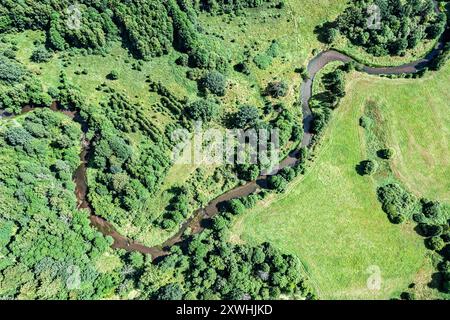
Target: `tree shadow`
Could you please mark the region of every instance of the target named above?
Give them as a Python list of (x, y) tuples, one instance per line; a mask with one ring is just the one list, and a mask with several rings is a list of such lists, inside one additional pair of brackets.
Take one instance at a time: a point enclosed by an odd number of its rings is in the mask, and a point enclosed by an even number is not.
[(364, 173), (365, 163), (367, 161), (362, 161), (355, 166), (355, 170), (360, 176), (364, 176), (366, 174)]
[(326, 22), (322, 24), (315, 27), (314, 32), (314, 34), (316, 34), (318, 40), (323, 43), (327, 43), (326, 39), (327, 31), (331, 28), (337, 27), (335, 22)]

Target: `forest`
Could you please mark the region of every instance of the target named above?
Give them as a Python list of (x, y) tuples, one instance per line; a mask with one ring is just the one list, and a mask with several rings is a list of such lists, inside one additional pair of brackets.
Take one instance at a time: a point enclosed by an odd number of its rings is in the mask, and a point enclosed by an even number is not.
[[(230, 299), (234, 300), (285, 299), (316, 299), (318, 294), (299, 255), (285, 252), (271, 242), (246, 243), (230, 240), (233, 224), (249, 210), (289, 190), (296, 178), (306, 174), (325, 133), (346, 94), (348, 75), (362, 70), (356, 62), (343, 63), (320, 76), (321, 92), (315, 92), (310, 100), (312, 141), (302, 146), (305, 106), (298, 100), (301, 86), (271, 72), (293, 57), (286, 50), (286, 41), (277, 39), (245, 46), (235, 56), (223, 49), (225, 41), (205, 26), (205, 17), (229, 23), (258, 7), (276, 22), (286, 18), (280, 12), (287, 6), (283, 0), (128, 0), (81, 0), (73, 7), (71, 1), (36, 0), (32, 1), (0, 0), (0, 157), (2, 165), (0, 174), (0, 299)], [(103, 218), (130, 241), (144, 242), (149, 246), (162, 243), (175, 234), (196, 209), (204, 207), (222, 193), (255, 180), (273, 167), (276, 163), (239, 164), (181, 169), (188, 172), (172, 171), (173, 133), (180, 128), (193, 133), (195, 121), (201, 121), (204, 129), (212, 128), (222, 130), (279, 129), (281, 159), (295, 150), (295, 163), (266, 178), (256, 192), (220, 203), (219, 214), (207, 221), (203, 232), (194, 235), (188, 227), (181, 237), (182, 242), (165, 249), (167, 255), (154, 260), (150, 255), (111, 248), (115, 240), (91, 226), (91, 214)], [(428, 41), (435, 41), (444, 33), (447, 21), (444, 13), (436, 13), (432, 0), (359, 0), (350, 3), (336, 19), (319, 26), (318, 39), (331, 46), (341, 35), (373, 56), (402, 56)], [(376, 197), (391, 223), (415, 222), (427, 248), (438, 253), (441, 258), (438, 269), (443, 290), (450, 291), (450, 240), (447, 207), (438, 201), (416, 197), (401, 184), (394, 182), (377, 186)], [(79, 208), (74, 175), (81, 163), (82, 150), (86, 150), (86, 176), (88, 209)], [(377, 160), (363, 160), (356, 166), (365, 180), (379, 172), (378, 164), (395, 156), (387, 145)], [(370, 4), (378, 5), (384, 18), (379, 29), (367, 29), (366, 12)], [(161, 73), (175, 73), (176, 84), (163, 82), (148, 65), (158, 65), (162, 60), (171, 65)], [(101, 67), (83, 65), (84, 58), (103, 58), (109, 63), (107, 73), (94, 72)], [(440, 69), (449, 58), (448, 42), (429, 69)], [(305, 65), (296, 65), (291, 71), (297, 81), (307, 81), (309, 76)], [(256, 98), (246, 91), (245, 81), (253, 81), (261, 74), (269, 75), (250, 85)], [(18, 40), (22, 34), (32, 38), (30, 47), (25, 49)], [(132, 80), (143, 78), (136, 86), (121, 66), (122, 61), (132, 72)], [(243, 158), (248, 158), (254, 150), (245, 149)]]

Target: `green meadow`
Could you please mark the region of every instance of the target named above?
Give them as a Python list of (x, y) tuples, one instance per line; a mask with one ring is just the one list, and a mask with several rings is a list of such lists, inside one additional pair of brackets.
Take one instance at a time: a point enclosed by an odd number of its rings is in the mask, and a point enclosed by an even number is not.
[[(431, 280), (430, 261), (422, 240), (413, 229), (413, 224), (394, 225), (389, 222), (376, 197), (377, 181), (371, 177), (362, 177), (354, 170), (357, 164), (368, 157), (364, 131), (359, 125), (359, 118), (363, 115), (367, 101), (376, 101), (381, 106), (386, 143), (397, 151), (392, 163), (394, 175), (417, 195), (446, 200), (449, 196), (449, 138), (450, 118), (448, 110), (450, 75), (450, 64), (439, 72), (430, 74), (421, 79), (387, 79), (355, 73), (348, 77), (347, 94), (336, 111), (306, 174), (293, 182), (284, 195), (272, 196), (260, 206), (247, 212), (235, 222), (231, 239), (236, 242), (256, 243), (268, 240), (285, 251), (295, 254), (302, 260), (322, 299), (386, 299), (395, 296), (413, 282), (421, 289), (419, 295), (426, 296), (435, 294), (427, 285)], [(375, 270), (379, 270), (382, 280), (380, 290), (370, 290), (366, 284)]]

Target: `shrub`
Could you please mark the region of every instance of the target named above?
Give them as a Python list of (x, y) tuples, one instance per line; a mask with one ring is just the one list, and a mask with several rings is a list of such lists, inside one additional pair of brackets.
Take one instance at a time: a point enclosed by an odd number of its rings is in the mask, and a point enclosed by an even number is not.
[(280, 175), (287, 181), (291, 181), (296, 177), (296, 173), (294, 169), (290, 167), (285, 167), (280, 171)]
[(375, 173), (378, 167), (378, 163), (372, 160), (366, 160), (361, 162), (360, 161), (359, 168), (360, 174), (365, 175), (371, 175)]
[(388, 160), (392, 158), (394, 154), (394, 150), (390, 148), (386, 148), (378, 151), (377, 153), (380, 158)]
[(250, 75), (250, 72), (251, 74), (248, 64), (246, 62), (243, 62), (239, 63), (234, 66), (234, 70), (238, 72), (242, 73), (246, 75)]
[(262, 70), (264, 70), (268, 68), (272, 63), (272, 57), (264, 53), (262, 53), (257, 55), (256, 55), (253, 60), (253, 61), (258, 68)]
[(208, 122), (212, 120), (217, 116), (219, 107), (217, 104), (209, 100), (201, 99), (196, 101), (189, 104), (186, 108), (186, 112), (189, 117), (194, 120), (199, 120), (203, 121)]
[(273, 41), (267, 50), (266, 53), (268, 56), (275, 58), (279, 55), (280, 51), (280, 49), (279, 45), (277, 41)]
[(212, 71), (207, 73), (204, 77), (200, 79), (199, 84), (199, 89), (204, 93), (210, 93), (214, 94), (218, 96), (224, 96), (226, 91), (226, 87), (227, 81), (224, 75), (217, 71)]
[(266, 93), (274, 98), (286, 97), (288, 90), (288, 86), (286, 82), (284, 81), (277, 81), (275, 82), (270, 82), (267, 86), (266, 91)]
[(238, 215), (242, 214), (245, 210), (245, 206), (244, 205), (240, 199), (233, 199), (228, 202), (228, 210), (234, 215)]
[(325, 43), (330, 44), (334, 42), (337, 38), (339, 34), (339, 32), (336, 28), (330, 27), (332, 28), (326, 28), (324, 31), (323, 35), (323, 39)]
[(257, 108), (253, 106), (248, 105), (244, 105), (239, 108), (239, 110), (234, 114), (233, 119), (233, 121), (234, 127), (244, 129), (248, 127), (252, 127), (256, 125), (258, 123), (259, 119), (259, 112)]
[(419, 204), (416, 198), (412, 195), (406, 191), (399, 185), (395, 183), (391, 183), (384, 186), (379, 187), (377, 191), (378, 198), (382, 205), (383, 210), (387, 213), (392, 222), (392, 220), (403, 221), (404, 219), (400, 217), (404, 215), (404, 218), (408, 218), (419, 211)]
[(52, 55), (52, 53), (48, 51), (45, 47), (41, 46), (40, 46), (33, 51), (31, 56), (30, 59), (34, 62), (38, 63), (47, 62), (51, 59)]
[(285, 178), (284, 178), (280, 175), (272, 175), (267, 178), (267, 184), (269, 189), (274, 190), (279, 193), (281, 193), (285, 191), (287, 184), (287, 182)]
[(432, 237), (425, 240), (426, 246), (431, 250), (439, 251), (443, 249), (445, 245), (445, 243), (441, 237), (437, 236), (433, 237)]
[(107, 79), (112, 80), (117, 80), (119, 77), (119, 75), (117, 71), (116, 70), (112, 70), (107, 76)]
[(359, 125), (364, 128), (366, 129), (371, 125), (372, 121), (369, 117), (365, 116), (361, 116), (363, 117), (360, 117), (359, 121)]

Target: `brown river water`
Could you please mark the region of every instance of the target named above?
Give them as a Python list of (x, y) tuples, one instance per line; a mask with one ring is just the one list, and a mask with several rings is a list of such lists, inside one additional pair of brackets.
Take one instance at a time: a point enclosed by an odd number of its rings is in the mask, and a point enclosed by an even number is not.
[[(86, 172), (90, 150), (90, 141), (86, 140), (87, 124), (76, 111), (61, 110), (55, 101), (50, 108), (55, 111), (62, 112), (81, 125), (83, 133), (82, 142), (82, 150), (80, 156), (80, 164), (73, 176), (76, 187), (75, 191), (78, 203), (78, 208), (87, 210), (90, 215), (91, 224), (103, 234), (112, 237), (114, 241), (112, 247), (124, 249), (128, 251), (136, 251), (151, 255), (153, 259), (169, 254), (170, 247), (182, 241), (184, 232), (189, 228), (191, 234), (197, 234), (204, 230), (204, 225), (219, 212), (218, 208), (220, 204), (229, 200), (249, 195), (255, 192), (265, 185), (267, 175), (260, 176), (256, 181), (252, 181), (226, 192), (210, 202), (206, 207), (198, 209), (181, 226), (178, 232), (159, 246), (149, 247), (131, 240), (117, 232), (111, 223), (96, 215), (87, 198), (88, 190)], [(303, 116), (304, 137), (300, 145), (302, 147), (310, 147), (313, 135), (311, 128), (313, 117), (309, 104), (312, 92), (312, 85), (316, 74), (327, 64), (334, 61), (349, 62), (354, 59), (334, 50), (328, 50), (319, 54), (310, 61), (307, 68), (309, 78), (303, 81), (301, 88), (301, 97)], [(440, 41), (432, 51), (424, 58), (414, 62), (395, 67), (383, 67), (375, 68), (361, 65), (363, 72), (376, 75), (387, 74), (394, 74), (415, 73), (425, 68), (444, 46), (444, 42)], [(279, 165), (279, 169), (296, 164), (299, 150), (293, 150)], [(0, 117), (7, 117), (14, 116), (0, 109)], [(27, 113), (35, 108), (30, 106), (25, 106), (21, 113)]]

